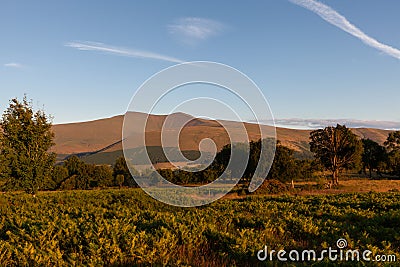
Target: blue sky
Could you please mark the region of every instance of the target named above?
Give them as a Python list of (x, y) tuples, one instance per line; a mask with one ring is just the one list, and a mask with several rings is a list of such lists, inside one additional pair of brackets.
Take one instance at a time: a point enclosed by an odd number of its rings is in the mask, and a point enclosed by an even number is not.
[[(313, 0), (225, 1), (41, 1), (11, 1), (0, 2), (0, 109), (4, 110), (8, 104), (8, 100), (14, 97), (22, 98), (25, 92), (33, 100), (36, 107), (44, 107), (46, 111), (54, 116), (54, 123), (82, 121), (106, 117), (124, 113), (135, 90), (148, 78), (157, 72), (178, 62), (200, 60), (220, 62), (231, 66), (247, 74), (262, 90), (269, 102), (275, 118), (284, 124), (306, 126), (310, 121), (344, 119), (357, 122), (368, 121), (400, 122), (400, 59), (396, 53), (400, 47), (400, 21), (398, 15), (400, 2), (396, 0), (319, 1), (343, 16), (366, 36), (355, 36), (345, 31), (353, 28), (341, 24), (340, 20), (329, 12), (325, 19), (317, 13), (321, 11)], [(377, 45), (364, 37), (374, 38)]]

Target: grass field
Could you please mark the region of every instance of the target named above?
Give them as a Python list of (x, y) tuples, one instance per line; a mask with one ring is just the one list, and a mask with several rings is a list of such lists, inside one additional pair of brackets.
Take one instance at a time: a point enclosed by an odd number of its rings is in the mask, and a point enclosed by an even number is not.
[(350, 193), (355, 193), (378, 192), (400, 192), (400, 180), (374, 180), (362, 178), (357, 179), (352, 179), (340, 181), (340, 185), (338, 188), (334, 188), (325, 190), (323, 189), (312, 189), (317, 186), (317, 182), (301, 182), (295, 183), (295, 187), (301, 189), (305, 187), (309, 190), (304, 190), (299, 194), (307, 194), (305, 195), (314, 194), (327, 194)]
[[(374, 254), (392, 254), (400, 258), (400, 194), (396, 192), (379, 193), (375, 192), (361, 193), (305, 195), (253, 196), (237, 199), (224, 199), (203, 207), (195, 208), (176, 208), (156, 201), (146, 195), (139, 189), (110, 189), (104, 190), (53, 192), (41, 192), (36, 198), (22, 193), (8, 193), (0, 195), (0, 266), (182, 266), (277, 266), (280, 262), (258, 261), (257, 252), (267, 246), (274, 250), (311, 249), (319, 251), (330, 246), (335, 248), (337, 239), (344, 238), (348, 241), (348, 248), (361, 250), (368, 249)], [(312, 263), (319, 266), (335, 265), (339, 262), (330, 262), (326, 259)], [(289, 265), (307, 265), (311, 262), (300, 263), (288, 262)], [(354, 266), (357, 262), (341, 262), (342, 265)], [(357, 186), (356, 182), (348, 181), (349, 187)], [(386, 266), (395, 266), (397, 262), (389, 262)], [(370, 185), (366, 183), (363, 187), (367, 192)], [(360, 266), (366, 262), (358, 262)]]

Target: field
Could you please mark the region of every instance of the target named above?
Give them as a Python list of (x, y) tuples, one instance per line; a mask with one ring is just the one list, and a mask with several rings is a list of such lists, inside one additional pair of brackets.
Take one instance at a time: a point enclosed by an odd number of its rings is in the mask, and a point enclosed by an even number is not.
[[(165, 205), (150, 198), (139, 189), (110, 189), (104, 190), (53, 192), (42, 192), (35, 197), (21, 193), (7, 193), (0, 195), (0, 266), (150, 266), (276, 266), (279, 262), (261, 261), (257, 260), (257, 252), (267, 245), (269, 249), (301, 250), (312, 249), (319, 251), (328, 247), (336, 248), (336, 241), (340, 238), (346, 238), (349, 249), (371, 250), (373, 254), (395, 255), (400, 259), (400, 194), (396, 192), (376, 193), (357, 193), (314, 195), (248, 196), (244, 198), (220, 200), (210, 205), (198, 208), (179, 208)], [(322, 266), (339, 263), (326, 260), (311, 263)], [(355, 266), (355, 262), (340, 262), (344, 265)], [(311, 262), (300, 263), (288, 262), (289, 265), (306, 264)], [(386, 266), (394, 266), (395, 262), (389, 262)]]
[(351, 179), (347, 179), (340, 181), (340, 185), (339, 188), (333, 188), (328, 190), (314, 189), (313, 188), (317, 187), (316, 182), (299, 182), (295, 183), (296, 188), (303, 189), (309, 189), (307, 190), (303, 190), (298, 194), (304, 195), (327, 194), (350, 193), (356, 193), (379, 192), (383, 193), (386, 192), (400, 192), (400, 180), (385, 180), (387, 179), (379, 180), (375, 180), (363, 178), (359, 178), (355, 179), (353, 178)]

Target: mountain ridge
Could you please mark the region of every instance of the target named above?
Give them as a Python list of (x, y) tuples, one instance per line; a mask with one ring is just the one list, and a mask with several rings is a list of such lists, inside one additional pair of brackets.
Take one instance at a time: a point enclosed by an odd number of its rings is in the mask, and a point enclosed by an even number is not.
[[(117, 115), (108, 118), (104, 118), (85, 122), (58, 124), (53, 125), (53, 130), (55, 134), (55, 145), (52, 149), (53, 152), (61, 155), (82, 154), (96, 152), (101, 153), (122, 150), (122, 131), (124, 115)], [(177, 134), (175, 127), (185, 121), (190, 120), (185, 126), (180, 133), (180, 146), (182, 151), (190, 151), (199, 150), (199, 142), (205, 138), (212, 138), (216, 144), (217, 149), (221, 149), (225, 144), (229, 143), (229, 138), (221, 123), (228, 124), (235, 129), (241, 127), (241, 122), (223, 120), (219, 121), (196, 118), (190, 115), (182, 113), (175, 113), (170, 115), (168, 121), (171, 134)], [(312, 130), (304, 130), (276, 127), (277, 138), (282, 144), (299, 152), (309, 152), (309, 135)], [(160, 132), (167, 115), (158, 115), (135, 112), (131, 112), (127, 115), (143, 119), (145, 115), (149, 117), (146, 129), (146, 140), (149, 146), (161, 146)], [(385, 141), (390, 130), (377, 129), (373, 128), (351, 128), (353, 132), (362, 138), (369, 138), (381, 144)], [(244, 122), (244, 124), (249, 136), (249, 140), (257, 140), (261, 137), (257, 124)], [(273, 127), (266, 125), (262, 125), (259, 127)]]

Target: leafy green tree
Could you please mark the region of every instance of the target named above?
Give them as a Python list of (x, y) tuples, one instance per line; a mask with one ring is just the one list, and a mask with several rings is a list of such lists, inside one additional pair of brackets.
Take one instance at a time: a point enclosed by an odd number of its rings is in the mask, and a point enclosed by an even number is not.
[(83, 162), (83, 164), (81, 165), (77, 175), (76, 176), (76, 181), (75, 185), (76, 189), (83, 189), (85, 190), (90, 189), (91, 186), (97, 186), (92, 182), (93, 180), (93, 175), (95, 166), (90, 164), (87, 164)]
[(297, 171), (296, 172), (297, 176), (296, 179), (309, 179), (314, 178), (315, 173), (323, 171), (323, 168), (318, 160), (312, 159), (295, 159)]
[(362, 139), (363, 148), (362, 161), (363, 169), (365, 174), (367, 168), (369, 171), (369, 177), (372, 178), (372, 171), (376, 169), (378, 173), (381, 173), (379, 169), (383, 162), (385, 162), (387, 158), (387, 154), (385, 148), (374, 141), (370, 139)]
[(118, 174), (118, 176), (117, 174), (115, 178), (116, 182), (116, 183), (119, 187), (120, 188), (123, 186), (124, 182), (124, 175), (120, 174)]
[(64, 177), (64, 169), (67, 173), (67, 178), (62, 182), (63, 184), (62, 189), (87, 189), (97, 187), (106, 187), (113, 186), (114, 184), (113, 170), (110, 166), (106, 165), (100, 165), (88, 164), (83, 161), (75, 155), (70, 157), (64, 162), (63, 171), (60, 175)]
[[(266, 148), (266, 153), (271, 153), (274, 142), (276, 142), (275, 153), (273, 157), (273, 161), (271, 166), (269, 170), (267, 178), (272, 179), (278, 180), (282, 182), (286, 182), (294, 179), (298, 177), (299, 171), (298, 167), (296, 164), (297, 162), (294, 156), (294, 150), (291, 149), (282, 145), (279, 141), (275, 141), (275, 139), (268, 138), (262, 140), (254, 141), (250, 142), (250, 152), (248, 164), (245, 171), (243, 177), (248, 181), (254, 174), (258, 165), (263, 164), (266, 166), (259, 166), (263, 169), (266, 169), (268, 161), (259, 162), (261, 150), (261, 144)], [(272, 157), (272, 154), (265, 157), (267, 158)]]
[(169, 169), (160, 169), (156, 171), (164, 178), (168, 181), (172, 183), (177, 183), (178, 181), (176, 180), (177, 176), (177, 175), (174, 174), (173, 170)]
[[(2, 146), (0, 142), (0, 180), (1, 188), (7, 187), (7, 183), (9, 179), (10, 176), (9, 159), (5, 156), (3, 147)], [(0, 134), (0, 135), (1, 136), (1, 132)], [(2, 138), (0, 137), (0, 139)], [(1, 131), (1, 128), (0, 130)]]
[(93, 182), (93, 177), (95, 166), (90, 164), (87, 164), (80, 159), (75, 155), (74, 155), (66, 159), (64, 163), (64, 167), (68, 170), (68, 177), (67, 181), (64, 181), (63, 186), (60, 188), (69, 190), (74, 189), (88, 189), (92, 186), (97, 186), (97, 182)]
[(117, 159), (113, 167), (113, 175), (115, 176), (119, 174), (121, 174), (125, 177), (129, 175), (130, 175), (129, 169), (126, 162), (125, 158), (122, 156), (118, 158)]
[(274, 160), (272, 164), (271, 168), (268, 174), (268, 179), (278, 180), (282, 182), (287, 182), (293, 180), (299, 176), (300, 172), (299, 168), (298, 168), (296, 160), (293, 155), (294, 151), (291, 149), (282, 145), (278, 142), (276, 148)]
[(251, 150), (247, 156), (246, 150), (246, 146), (242, 143), (236, 143), (232, 144), (227, 144), (217, 153), (213, 162), (209, 167), (215, 171), (206, 173), (211, 176), (207, 180), (213, 179), (214, 180), (221, 175), (222, 175), (225, 170), (228, 166), (231, 159), (232, 155), (235, 155), (232, 160), (229, 171), (231, 177), (240, 177), (244, 176), (243, 171), (246, 167), (245, 163), (248, 162), (248, 158), (251, 154)]
[(388, 164), (393, 174), (400, 176), (400, 131), (396, 131), (389, 133), (389, 134), (384, 144), (388, 152)]
[(389, 151), (397, 150), (400, 149), (400, 131), (389, 132), (387, 139), (384, 143), (384, 144)]
[[(222, 166), (215, 166), (215, 168), (207, 168), (199, 173), (199, 177), (198, 182), (206, 183), (210, 183), (217, 179), (223, 172), (224, 170), (225, 169), (220, 167)], [(228, 174), (229, 174), (227, 178), (231, 178), (231, 173), (228, 169)]]
[(55, 189), (59, 187), (63, 181), (69, 177), (68, 169), (65, 166), (61, 165), (55, 165), (53, 169), (52, 180), (53, 178), (53, 188)]
[[(120, 174), (124, 176), (124, 185), (129, 186), (137, 186), (137, 185), (130, 172), (129, 168), (125, 159), (122, 155), (121, 157), (117, 158), (113, 167), (113, 176), (115, 180), (116, 176)], [(136, 172), (133, 174), (138, 175), (140, 174), (134, 169), (134, 168), (130, 168)]]
[(94, 168), (91, 181), (91, 187), (98, 187), (96, 186), (104, 187), (108, 187), (113, 186), (114, 182), (113, 181), (113, 171), (111, 167), (107, 165), (96, 165), (98, 166), (94, 166)]
[(75, 155), (68, 157), (64, 162), (64, 166), (68, 171), (68, 176), (76, 175), (79, 174), (85, 163), (81, 160)]
[(352, 169), (358, 167), (361, 161), (362, 150), (363, 150), (361, 142), (356, 135), (351, 132), (346, 126), (337, 124), (336, 128), (331, 126), (323, 129), (320, 129), (310, 132), (310, 149), (314, 154), (317, 159), (319, 159), (323, 166), (332, 173), (332, 182), (335, 186), (339, 184), (339, 173), (344, 169)]
[[(243, 162), (247, 162), (247, 166), (245, 166), (245, 170), (241, 178), (241, 183), (248, 183), (253, 176), (259, 163), (261, 151), (261, 144), (266, 148), (266, 153), (272, 153), (273, 142), (277, 142), (273, 139), (268, 138), (256, 141), (251, 141), (249, 144), (250, 153), (249, 151), (248, 162), (246, 156), (245, 149), (242, 144), (227, 145), (223, 147), (221, 151), (217, 153), (215, 160), (210, 168), (214, 171), (209, 173), (214, 179), (223, 173), (229, 162), (231, 154), (231, 147), (238, 152), (238, 157), (237, 161)], [(278, 142), (276, 146), (274, 160), (268, 174), (268, 179), (276, 179), (282, 181), (290, 181), (298, 176), (298, 169), (294, 155), (294, 151), (282, 145)], [(236, 177), (242, 170), (236, 167), (240, 165), (236, 161), (231, 172), (232, 177)], [(259, 164), (263, 164), (266, 166), (260, 166), (261, 168), (268, 168), (267, 162), (262, 162)], [(265, 157), (267, 158), (272, 157), (272, 154)]]
[[(259, 168), (265, 172), (270, 162), (266, 159), (274, 159), (273, 165), (276, 157), (276, 153), (279, 153), (278, 149), (275, 149), (275, 155), (273, 155), (273, 149), (272, 149), (274, 145), (279, 146), (279, 142), (272, 138), (266, 138), (266, 139), (255, 141), (250, 141), (250, 150), (249, 159), (244, 175), (243, 174), (244, 181), (249, 181), (254, 175), (258, 165), (261, 164)], [(260, 161), (261, 149), (261, 145), (263, 145), (265, 149), (266, 153), (270, 153), (268, 155), (264, 155), (266, 160)], [(270, 172), (272, 168), (272, 164), (270, 170)]]
[[(241, 183), (246, 183), (250, 181), (254, 174), (259, 163), (260, 156), (261, 150), (261, 144), (266, 147), (267, 154), (270, 151), (275, 141), (276, 140), (268, 138), (261, 140), (255, 141), (251, 141), (247, 146), (243, 143), (237, 143), (225, 145), (217, 154), (213, 162), (209, 168), (214, 171), (208, 173), (215, 179), (221, 175), (226, 169), (231, 159), (232, 154), (235, 155), (231, 163), (230, 167), (227, 171), (230, 177), (241, 177)], [(266, 166), (261, 166), (260, 165), (261, 169), (267, 168), (267, 162), (260, 163)], [(272, 154), (267, 156), (271, 158), (274, 156)], [(247, 154), (247, 149), (250, 151)]]
[(394, 150), (393, 150), (388, 153), (388, 162), (387, 160), (388, 166), (388, 170), (389, 170), (391, 174), (396, 175), (400, 177), (400, 150), (396, 150), (398, 149)]
[(52, 125), (49, 116), (45, 114), (43, 110), (34, 111), (31, 104), (25, 96), (21, 102), (16, 98), (11, 100), (9, 106), (3, 115), (1, 122), (2, 132), (0, 136), (0, 144), (2, 157), (2, 161), (6, 164), (2, 173), (9, 176), (8, 183), (11, 188), (16, 189), (22, 189), (34, 195), (37, 191), (45, 186), (45, 182), (48, 181), (55, 161), (55, 154), (48, 151), (54, 145), (53, 141), (54, 135), (51, 129)]

